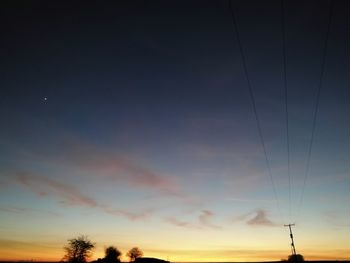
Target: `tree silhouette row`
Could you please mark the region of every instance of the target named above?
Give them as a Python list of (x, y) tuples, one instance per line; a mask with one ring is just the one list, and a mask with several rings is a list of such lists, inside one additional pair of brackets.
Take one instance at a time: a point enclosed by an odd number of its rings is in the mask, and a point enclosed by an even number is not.
[[(95, 243), (89, 240), (87, 236), (82, 235), (68, 240), (68, 244), (64, 247), (65, 253), (63, 260), (64, 261), (72, 263), (86, 263), (88, 259), (92, 256), (92, 253), (95, 247)], [(120, 258), (122, 254), (115, 246), (110, 246), (105, 249), (105, 257), (96, 261), (100, 263), (117, 263), (121, 262)], [(130, 262), (134, 262), (137, 259), (143, 256), (143, 252), (137, 247), (133, 247), (125, 254), (130, 260)]]

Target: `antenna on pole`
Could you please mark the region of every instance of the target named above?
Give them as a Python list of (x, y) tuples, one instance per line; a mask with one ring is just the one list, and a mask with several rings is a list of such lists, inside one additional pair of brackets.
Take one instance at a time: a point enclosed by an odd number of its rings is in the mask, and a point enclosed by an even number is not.
[(291, 245), (292, 253), (295, 257), (296, 255), (296, 251), (294, 243), (293, 232), (292, 234), (292, 229), (291, 227), (296, 225), (294, 224), (287, 224), (283, 226), (288, 227), (289, 227), (290, 236), (291, 240)]

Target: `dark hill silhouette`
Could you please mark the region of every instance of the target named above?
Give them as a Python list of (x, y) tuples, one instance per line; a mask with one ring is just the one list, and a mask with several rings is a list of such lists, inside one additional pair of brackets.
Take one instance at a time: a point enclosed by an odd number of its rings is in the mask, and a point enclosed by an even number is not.
[[(52, 263), (62, 263), (62, 261), (44, 261), (24, 260), (0, 260), (0, 263)], [(135, 262), (140, 263), (171, 263), (168, 261), (155, 258), (141, 258)], [(275, 261), (254, 261), (247, 262), (241, 261), (221, 262), (212, 262), (215, 263), (287, 263), (287, 260), (277, 260)], [(306, 260), (303, 262), (316, 263), (350, 263), (350, 260)], [(93, 260), (87, 263), (100, 262), (103, 260), (101, 259), (97, 260)], [(209, 263), (204, 261), (203, 261), (203, 263)], [(148, 261), (150, 260), (156, 260), (154, 261)], [(198, 262), (196, 263), (200, 263), (202, 262)]]
[(140, 257), (142, 258), (138, 258), (133, 262), (138, 263), (171, 263), (168, 261), (156, 258), (146, 257)]
[[(146, 257), (141, 257), (136, 259), (131, 263), (171, 263), (168, 261), (156, 258)], [(109, 263), (103, 258), (99, 258), (99, 259), (88, 262), (90, 263)]]
[[(11, 261), (7, 260), (5, 261), (0, 259), (0, 263), (34, 263), (62, 263), (62, 261), (45, 261), (27, 260), (15, 260)], [(314, 263), (350, 263), (350, 260), (305, 260), (305, 262)], [(146, 259), (146, 261), (140, 261), (136, 261), (139, 263), (150, 263), (154, 262), (161, 263), (165, 263), (165, 262), (169, 263), (171, 262), (155, 258), (156, 261), (147, 261), (148, 260), (148, 259), (152, 259), (154, 258), (146, 258)], [(282, 261), (260, 261), (248, 262), (251, 263), (286, 263), (287, 261), (288, 260), (284, 260)], [(247, 262), (233, 261), (231, 262), (224, 262), (227, 263), (245, 263)], [(96, 262), (98, 262), (98, 260), (91, 260), (93, 261), (89, 261), (89, 263)], [(211, 262), (214, 263), (224, 263), (222, 262)], [(145, 259), (145, 258), (140, 258), (139, 260)]]

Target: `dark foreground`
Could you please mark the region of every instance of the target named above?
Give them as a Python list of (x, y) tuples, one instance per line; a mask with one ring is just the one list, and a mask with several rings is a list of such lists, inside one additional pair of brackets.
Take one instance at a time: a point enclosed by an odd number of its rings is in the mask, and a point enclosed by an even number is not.
[[(251, 261), (247, 262), (235, 261), (212, 262), (169, 262), (172, 263), (284, 263), (288, 262), (287, 260), (285, 261)], [(45, 261), (27, 260), (15, 260), (11, 261), (0, 261), (0, 263), (34, 263), (32, 262), (41, 263), (62, 263), (62, 261)], [(350, 260), (320, 260), (316, 261), (310, 260), (306, 260), (303, 262), (312, 263), (350, 263)], [(128, 262), (121, 262), (124, 263), (130, 263)], [(91, 261), (87, 262), (90, 263), (90, 262)]]

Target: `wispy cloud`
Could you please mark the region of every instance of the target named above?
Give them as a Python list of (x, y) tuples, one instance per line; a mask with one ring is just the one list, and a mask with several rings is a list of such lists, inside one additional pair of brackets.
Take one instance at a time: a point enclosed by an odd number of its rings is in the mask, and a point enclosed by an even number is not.
[(246, 222), (248, 225), (259, 226), (276, 226), (276, 224), (270, 220), (267, 216), (267, 212), (264, 210), (261, 209), (256, 211), (256, 215), (252, 218), (250, 219)]
[(103, 207), (103, 210), (107, 213), (112, 215), (121, 216), (125, 217), (132, 221), (144, 220), (149, 218), (153, 215), (154, 211), (154, 209), (149, 209), (137, 213), (119, 209), (115, 209), (108, 207)]
[(175, 226), (189, 228), (194, 228), (198, 229), (200, 227), (192, 223), (186, 221), (180, 220), (176, 218), (172, 217), (167, 217), (169, 218), (165, 218), (164, 221), (171, 224)]
[(214, 216), (214, 213), (212, 211), (206, 210), (202, 210), (201, 213), (198, 218), (199, 222), (203, 225), (211, 228), (220, 229), (221, 227), (216, 225), (212, 223), (212, 220)]
[[(130, 184), (137, 187), (152, 189), (164, 194), (175, 196), (181, 196), (182, 194), (178, 185), (175, 180), (163, 174), (159, 173), (137, 164), (131, 161), (124, 158), (117, 157), (113, 157), (108, 164), (103, 164), (108, 166), (110, 175), (115, 179), (126, 180)], [(97, 169), (99, 168), (97, 164)]]
[(175, 226), (188, 228), (197, 229), (210, 228), (217, 229), (221, 229), (221, 227), (212, 223), (212, 221), (215, 215), (212, 211), (206, 210), (201, 210), (200, 213), (197, 218), (193, 218), (192, 222), (188, 221), (182, 220), (176, 217), (168, 217), (164, 219), (165, 222)]
[[(66, 129), (52, 119), (50, 123), (28, 116), (23, 123), (15, 124), (15, 132), (8, 132), (5, 137), (1, 138), (0, 143), (4, 143), (6, 147), (17, 154), (17, 163), (21, 164), (22, 159), (27, 163), (29, 162), (42, 163), (53, 166), (57, 165), (66, 167), (72, 170), (94, 174), (102, 179), (107, 177), (135, 188), (148, 190), (154, 193), (171, 196), (183, 197), (184, 195), (177, 179), (166, 171), (161, 171), (149, 164), (141, 161), (125, 152), (121, 153), (116, 145), (109, 145), (108, 147), (86, 140)], [(28, 124), (34, 127), (36, 131), (27, 136), (28, 140), (24, 142), (19, 142), (15, 139), (19, 137), (24, 137), (23, 131)], [(50, 133), (47, 132), (47, 125), (51, 126)], [(45, 134), (45, 136), (40, 136), (40, 141), (38, 134)], [(3, 183), (1, 180), (0, 187)]]
[(262, 209), (257, 209), (257, 210), (234, 217), (231, 221), (234, 222), (244, 221), (247, 225), (254, 226), (266, 226), (270, 227), (277, 226), (277, 224), (270, 219), (268, 218), (268, 214), (266, 210)]
[(179, 185), (175, 178), (170, 175), (157, 171), (140, 162), (129, 156), (121, 155), (89, 143), (87, 143), (79, 139), (67, 136), (62, 139), (61, 145), (55, 149), (55, 153), (43, 154), (44, 153), (36, 154), (36, 158), (42, 159), (47, 162), (56, 163), (72, 166), (79, 167), (80, 170), (85, 170), (101, 177), (104, 176), (127, 184), (134, 187), (144, 189), (148, 189), (160, 194), (181, 197), (185, 194), (180, 189)]
[(97, 202), (93, 199), (87, 196), (82, 193), (75, 187), (70, 185), (64, 184), (49, 178), (35, 175), (27, 173), (19, 173), (17, 176), (18, 183), (19, 182), (40, 196), (46, 196), (50, 195), (58, 197), (61, 201), (63, 203), (67, 205), (72, 205), (93, 207), (97, 207)]
[[(136, 212), (129, 211), (122, 209), (118, 209), (112, 208), (104, 204), (99, 203), (95, 199), (88, 196), (84, 194), (76, 187), (63, 183), (57, 181), (50, 178), (32, 174), (27, 172), (22, 172), (17, 175), (16, 181), (38, 195), (40, 197), (46, 197), (51, 196), (57, 198), (61, 204), (73, 206), (79, 206), (93, 208), (115, 216), (121, 216), (126, 218), (132, 221), (143, 220), (150, 217), (154, 211), (153, 209), (149, 209), (135, 213)], [(7, 208), (7, 212), (26, 212), (22, 209), (12, 208)]]

